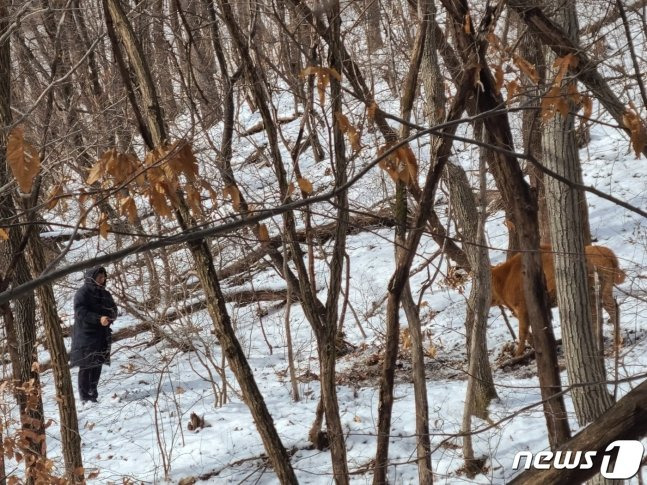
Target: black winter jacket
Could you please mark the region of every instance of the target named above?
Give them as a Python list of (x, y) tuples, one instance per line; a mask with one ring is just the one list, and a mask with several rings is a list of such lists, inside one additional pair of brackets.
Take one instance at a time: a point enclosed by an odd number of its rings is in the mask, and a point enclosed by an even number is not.
[(101, 316), (107, 316), (114, 320), (117, 316), (117, 307), (111, 295), (103, 286), (99, 286), (95, 280), (98, 274), (106, 270), (101, 267), (86, 270), (84, 285), (76, 292), (74, 300), (74, 310), (75, 320), (72, 337), (72, 346), (70, 354), (70, 366), (78, 366), (82, 368), (94, 367), (104, 364), (110, 365), (111, 326), (102, 326), (100, 322)]

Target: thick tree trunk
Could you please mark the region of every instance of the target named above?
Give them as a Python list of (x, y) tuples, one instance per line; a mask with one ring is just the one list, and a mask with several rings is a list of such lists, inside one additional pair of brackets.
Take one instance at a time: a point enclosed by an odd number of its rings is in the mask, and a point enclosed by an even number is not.
[[(572, 390), (573, 403), (579, 424), (583, 426), (595, 420), (612, 405), (612, 398), (606, 388), (606, 379), (603, 356), (597, 349), (595, 334), (592, 319), (586, 261), (584, 254), (584, 226), (581, 215), (583, 194), (552, 177), (545, 177), (546, 193), (552, 248), (555, 253), (554, 257), (556, 286), (566, 363), (570, 384), (574, 386)], [(563, 116), (557, 112), (553, 118), (544, 123), (544, 163), (548, 168), (569, 179), (581, 183), (581, 172), (575, 135), (574, 116), (570, 114)], [(562, 24), (568, 33), (575, 36), (577, 29), (576, 7), (573, 0), (556, 4), (556, 20)], [(568, 83), (562, 85), (562, 95), (567, 96)], [(553, 65), (554, 55), (550, 55), (548, 64)]]
[[(35, 317), (35, 300), (32, 292), (16, 300), (12, 311), (9, 304), (3, 305), (3, 311), (11, 359), (14, 382), (17, 387), (15, 393), (19, 405), (22, 428), (34, 436), (26, 435), (25, 463), (27, 484), (35, 483), (37, 473), (46, 456), (46, 448), (42, 400), (39, 375), (37, 369), (32, 369), (33, 362), (37, 362)], [(0, 241), (0, 265), (3, 269), (4, 279), (0, 278), (0, 286), (4, 291), (10, 284), (18, 285), (32, 279), (24, 255), (23, 233), (17, 217), (10, 185), (6, 155), (8, 135), (6, 128), (12, 125), (11, 102), (11, 68), (10, 35), (0, 42), (0, 124), (3, 128), (0, 132), (0, 187), (5, 187), (0, 195), (0, 219), (14, 222), (14, 226), (8, 229), (9, 237), (7, 241)], [(0, 35), (4, 35), (11, 19), (8, 15), (9, 1), (0, 0)]]

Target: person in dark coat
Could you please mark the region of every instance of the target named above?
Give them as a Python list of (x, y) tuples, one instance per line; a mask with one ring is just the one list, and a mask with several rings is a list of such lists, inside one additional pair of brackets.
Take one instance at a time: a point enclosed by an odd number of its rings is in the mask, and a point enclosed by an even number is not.
[(104, 267), (91, 268), (85, 272), (85, 281), (82, 287), (76, 292), (74, 300), (74, 311), (75, 319), (72, 337), (72, 346), (70, 354), (70, 365), (79, 367), (78, 386), (81, 402), (97, 402), (98, 395), (97, 386), (101, 375), (102, 365), (110, 365), (111, 332), (110, 326), (117, 316), (117, 307), (111, 295), (105, 288), (107, 274)]

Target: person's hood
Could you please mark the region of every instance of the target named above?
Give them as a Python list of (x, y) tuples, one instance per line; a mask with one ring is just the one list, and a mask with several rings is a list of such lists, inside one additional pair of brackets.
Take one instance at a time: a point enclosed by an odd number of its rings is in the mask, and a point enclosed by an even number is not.
[(107, 273), (104, 267), (100, 266), (101, 267), (97, 267), (91, 268), (85, 271), (85, 281), (87, 282), (96, 284), (96, 277), (101, 273), (102, 273), (107, 276)]

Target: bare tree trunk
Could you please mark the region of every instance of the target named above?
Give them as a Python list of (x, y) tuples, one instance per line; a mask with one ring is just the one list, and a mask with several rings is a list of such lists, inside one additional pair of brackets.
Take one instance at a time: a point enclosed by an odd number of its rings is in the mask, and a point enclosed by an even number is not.
[[(425, 374), (423, 340), (419, 310), (413, 299), (410, 283), (407, 279), (402, 296), (402, 305), (405, 312), (412, 343), (411, 349), (412, 369), (412, 376), (414, 384), (416, 427), (416, 447), (419, 484), (433, 484), (433, 477), (431, 459), (431, 446), (429, 432), (429, 418), (427, 388)], [(429, 15), (422, 14), (411, 56), (409, 68), (402, 91), (401, 110), (401, 117), (409, 122), (413, 107), (420, 71), (423, 64), (425, 51), (429, 46), (428, 38), (429, 32)], [(395, 254), (397, 259), (406, 240), (407, 224), (407, 186), (401, 182), (397, 182), (396, 197), (394, 213), (396, 220), (395, 240), (396, 248)], [(403, 139), (409, 136), (409, 129), (405, 124), (400, 132)], [(420, 8), (427, 9), (433, 8), (433, 2), (426, 2), (427, 4)], [(437, 143), (431, 147), (439, 147)], [(430, 55), (436, 55), (433, 50)], [(395, 334), (396, 340), (400, 336)]]
[[(4, 450), (4, 446), (0, 444), (0, 451), (3, 453), (0, 453), (0, 485), (6, 485), (7, 481), (5, 458)], [(3, 427), (0, 427), (0, 443), (4, 443), (4, 435), (3, 430), (2, 432)]]
[[(464, 170), (457, 165), (448, 162), (444, 176), (445, 183), (449, 186), (451, 199), (456, 210), (455, 216), (463, 229), (464, 251), (474, 275), (472, 292), (466, 322), (467, 334), (468, 361), (475, 359), (478, 364), (478, 372), (475, 376), (475, 415), (483, 418), (487, 417), (487, 408), (490, 402), (496, 395), (488, 357), (485, 330), (489, 309), (489, 298), (487, 298), (489, 286), (483, 283), (489, 280), (489, 258), (486, 251), (484, 256), (483, 249), (474, 244), (484, 239), (484, 233), (479, 232), (478, 213), (475, 200)], [(437, 48), (439, 41), (435, 26), (431, 20), (435, 18), (435, 6), (433, 0), (426, 0), (422, 18), (429, 18), (423, 61), (424, 71), (423, 83), (425, 88), (429, 121), (431, 125), (441, 123), (444, 118), (445, 100), (444, 85), (438, 61)], [(478, 352), (470, 358), (471, 336), (476, 334), (479, 340), (474, 344)], [(431, 160), (435, 159), (438, 142), (432, 144)], [(478, 325), (478, 329), (472, 331), (473, 325)], [(485, 301), (477, 295), (486, 296)]]
[[(528, 312), (523, 318), (527, 318), (532, 328), (537, 358), (538, 373), (542, 394), (544, 410), (551, 447), (556, 447), (571, 436), (563, 397), (560, 393), (561, 386), (549, 305), (539, 253), (539, 237), (536, 206), (516, 158), (501, 152), (495, 152), (488, 163), (498, 188), (513, 218), (513, 223), (519, 232), (522, 253), (523, 279), (524, 291)], [(504, 102), (496, 93), (494, 78), (488, 66), (482, 63), (484, 44), (473, 37), (474, 28), (465, 29), (465, 19), (470, 19), (469, 9), (465, 0), (442, 0), (447, 4), (457, 42), (457, 50), (461, 53), (465, 66), (479, 66), (479, 78), (482, 89), (475, 93), (478, 112), (482, 113), (497, 109)], [(503, 113), (485, 118), (487, 139), (490, 144), (509, 150), (513, 150), (513, 140), (507, 116)]]
[[(214, 325), (214, 329), (230, 365), (240, 385), (244, 400), (251, 412), (272, 466), (280, 481), (285, 484), (297, 482), (289, 457), (276, 430), (262, 395), (255, 382), (253, 374), (231, 324), (216, 272), (212, 255), (205, 240), (188, 244), (194, 261), (196, 270), (207, 299), (207, 308)], [(151, 134), (152, 145), (149, 149), (161, 145), (166, 139), (166, 132), (152, 79), (147, 65), (142, 56), (142, 51), (133, 34), (131, 26), (118, 0), (102, 0), (107, 22), (113, 20), (117, 32), (127, 52), (139, 83), (143, 105), (147, 108), (145, 112), (146, 124)], [(183, 194), (178, 191), (178, 205), (175, 215), (181, 227), (187, 231), (193, 224)]]
[[(75, 401), (67, 353), (65, 347), (54, 295), (51, 285), (43, 285), (38, 288), (37, 293), (40, 306), (40, 310), (47, 339), (53, 372), (56, 392), (56, 399), (59, 410), (61, 439), (66, 475), (72, 483), (84, 483), (84, 478), (81, 445)], [(33, 233), (29, 245), (30, 257), (35, 274), (40, 274), (46, 266), (46, 262), (39, 234)]]
[[(301, 401), (300, 400), (297, 377), (296, 376), (296, 371), (291, 333), (291, 326), (290, 315), (291, 307), (293, 302), (292, 297), (292, 285), (288, 285), (285, 306), (285, 316), (284, 320), (287, 351), (288, 366), (290, 379), (292, 390), (292, 397), (295, 402)], [(283, 260), (284, 264), (283, 273), (286, 274), (288, 270), (288, 257), (286, 253)], [(283, 248), (287, 248), (286, 244)]]
[[(349, 484), (349, 478), (345, 440), (340, 418), (335, 379), (336, 349), (336, 340), (339, 300), (341, 289), (348, 223), (349, 219), (347, 191), (343, 191), (334, 199), (337, 210), (337, 223), (330, 267), (329, 289), (325, 307), (326, 311), (323, 327), (319, 333), (318, 342), (321, 365), (327, 370), (321, 373), (321, 382), (325, 408), (327, 426), (331, 441), (331, 454), (335, 481), (339, 484)], [(339, 0), (335, 0), (330, 6), (328, 17), (330, 28), (329, 63), (332, 69), (342, 73), (341, 36), (341, 13)], [(346, 183), (348, 166), (343, 133), (339, 117), (333, 115), (333, 134), (335, 186), (340, 187)], [(342, 113), (342, 98), (341, 81), (331, 78), (331, 105), (333, 113)]]
[(180, 108), (176, 102), (172, 79), (169, 73), (171, 66), (170, 56), (173, 55), (168, 46), (164, 32), (165, 26), (164, 22), (167, 18), (165, 14), (169, 15), (170, 11), (164, 9), (164, 0), (154, 0), (151, 10), (154, 14), (152, 15), (151, 34), (153, 54), (154, 61), (151, 67), (156, 85), (160, 86), (160, 101), (163, 105), (163, 111), (166, 118), (173, 119), (179, 114)]
[[(377, 445), (373, 483), (377, 485), (386, 484), (391, 421), (391, 414), (393, 403), (393, 389), (395, 361), (397, 357), (399, 325), (399, 313), (400, 303), (408, 281), (410, 268), (430, 209), (433, 205), (435, 191), (449, 156), (452, 145), (452, 140), (449, 136), (444, 138), (438, 150), (436, 165), (428, 172), (411, 230), (408, 235), (404, 246), (397, 259), (396, 268), (390, 280), (388, 288), (386, 323), (386, 345), (382, 373), (380, 380), (380, 398), (378, 406), (378, 428)], [(467, 83), (460, 87), (448, 116), (448, 120), (456, 120), (464, 110), (467, 91)]]
[[(484, 461), (474, 456), (471, 433), (471, 416), (476, 416), (482, 419), (489, 419), (488, 407), (492, 399), (497, 397), (488, 356), (486, 334), (491, 295), (491, 284), (490, 263), (485, 241), (484, 227), (486, 216), (485, 191), (486, 187), (485, 172), (486, 160), (482, 149), (479, 165), (481, 200), (481, 207), (478, 211), (464, 169), (449, 163), (447, 169), (451, 192), (458, 218), (463, 228), (463, 233), (468, 241), (466, 252), (472, 266), (472, 286), (468, 302), (466, 325), (468, 356), (468, 378), (462, 428), (463, 436), (463, 452), (467, 474), (473, 476), (481, 472)], [(477, 244), (470, 244), (473, 240)]]
[(364, 0), (363, 10), (365, 10), (366, 30), (368, 50), (369, 54), (373, 53), (384, 45), (381, 33), (381, 19), (380, 0)]
[(207, 50), (208, 42), (202, 31), (202, 19), (207, 12), (202, 12), (203, 2), (186, 2), (185, 6), (181, 0), (173, 0), (176, 11), (183, 25), (187, 37), (185, 61), (186, 60), (184, 77), (190, 89), (189, 95), (192, 100), (197, 99), (197, 105), (199, 106), (203, 122), (209, 127), (222, 117), (222, 112), (219, 100), (220, 94), (217, 89), (213, 73), (215, 69), (215, 59)]
[[(490, 294), (490, 262), (484, 242), (484, 232), (479, 217), (480, 212), (477, 208), (471, 188), (464, 170), (455, 164), (447, 163), (447, 179), (449, 183), (451, 197), (455, 208), (457, 219), (462, 228), (465, 243), (465, 250), (469, 259), (473, 274), (471, 290), (468, 305), (466, 324), (468, 359), (471, 368), (474, 361), (476, 374), (469, 373), (469, 377), (474, 379), (475, 393), (470, 397), (474, 401), (473, 414), (483, 419), (487, 419), (488, 415), (487, 408), (491, 400), (497, 397), (488, 356), (486, 336), (485, 332), (489, 310)], [(471, 341), (475, 335), (479, 338), (476, 342)], [(472, 354), (472, 350), (476, 350), (476, 354)]]
[[(20, 410), (20, 417), (23, 430), (31, 432), (26, 437), (27, 447), (25, 451), (26, 483), (31, 484), (35, 483), (38, 468), (46, 456), (46, 446), (43, 416), (43, 409), (39, 375), (37, 369), (32, 369), (33, 362), (37, 362), (35, 316), (35, 302), (33, 292), (15, 301), (13, 313), (8, 302), (3, 308), (8, 343), (10, 351), (14, 381), (20, 389), (16, 389), (16, 396)], [(24, 255), (24, 239), (16, 213), (9, 180), (6, 148), (8, 137), (7, 127), (12, 125), (11, 104), (11, 68), (10, 35), (0, 42), (0, 124), (3, 128), (0, 132), (0, 187), (5, 187), (0, 195), (0, 218), (5, 221), (13, 221), (13, 227), (8, 229), (9, 237), (7, 241), (0, 241), (0, 260), (4, 273), (0, 279), (0, 285), (4, 291), (9, 284), (18, 285), (32, 279)], [(4, 35), (11, 19), (8, 14), (9, 1), (0, 0), (0, 35)]]
[[(522, 76), (523, 93), (522, 102), (529, 107), (522, 113), (522, 134), (525, 152), (542, 161), (542, 141), (541, 118), (539, 109), (540, 105), (540, 91), (539, 87), (544, 85), (546, 77), (545, 55), (542, 46), (537, 37), (525, 32), (519, 42), (520, 56), (534, 66), (538, 76), (537, 84), (527, 76)], [(530, 182), (538, 202), (538, 216), (540, 239), (541, 243), (548, 243), (550, 239), (543, 173), (535, 165), (527, 164), (526, 169), (530, 177)], [(514, 11), (509, 11), (514, 20), (521, 27), (523, 22)]]
[[(552, 247), (555, 252), (554, 257), (556, 286), (566, 364), (570, 383), (573, 385), (572, 396), (578, 423), (583, 426), (595, 420), (612, 405), (612, 398), (606, 388), (606, 377), (603, 358), (597, 347), (592, 319), (586, 259), (584, 253), (584, 226), (581, 215), (581, 193), (565, 184), (545, 176), (546, 194)], [(575, 134), (574, 117), (571, 113), (564, 116), (556, 112), (553, 118), (544, 123), (544, 164), (550, 169), (568, 179), (581, 183), (581, 171)], [(578, 29), (574, 0), (555, 3), (556, 18), (570, 35), (575, 35)], [(568, 82), (562, 85), (562, 96), (567, 96)], [(548, 64), (553, 65), (554, 55), (550, 55)]]

